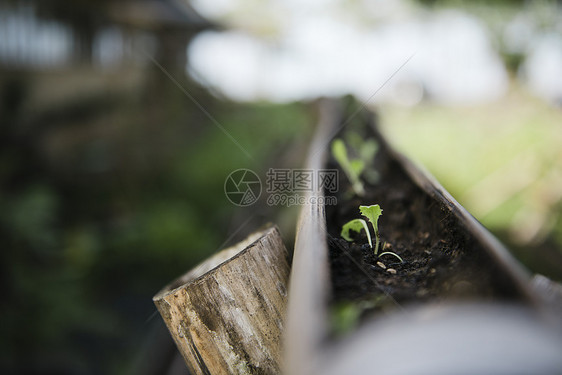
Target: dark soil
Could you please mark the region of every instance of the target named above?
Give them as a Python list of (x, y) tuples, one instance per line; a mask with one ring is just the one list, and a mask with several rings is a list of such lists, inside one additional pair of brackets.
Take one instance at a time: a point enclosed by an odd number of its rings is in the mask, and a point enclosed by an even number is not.
[[(513, 300), (518, 298), (517, 292), (502, 269), (492, 260), (482, 247), (461, 224), (445, 204), (431, 197), (413, 183), (401, 167), (384, 148), (380, 147), (373, 164), (380, 176), (378, 183), (365, 186), (367, 194), (361, 199), (349, 195), (349, 183), (341, 169), (339, 191), (336, 195), (338, 205), (326, 207), (333, 303), (351, 301), (379, 301), (370, 307), (371, 312), (416, 303), (454, 299), (490, 300), (495, 299)], [(353, 218), (360, 218), (359, 205), (380, 204), (384, 214), (379, 218), (379, 230), (382, 244), (386, 242), (385, 251), (392, 251), (403, 257), (403, 263), (394, 257), (387, 255), (377, 259), (364, 234), (358, 235), (355, 242), (348, 242), (340, 237), (341, 226)], [(328, 163), (328, 168), (340, 168), (333, 160)]]

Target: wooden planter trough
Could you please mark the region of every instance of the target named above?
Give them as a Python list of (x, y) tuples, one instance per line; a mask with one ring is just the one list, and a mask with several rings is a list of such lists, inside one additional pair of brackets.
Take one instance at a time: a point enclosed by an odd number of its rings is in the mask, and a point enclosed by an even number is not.
[[(219, 253), (166, 287), (153, 298), (192, 374), (285, 374), (289, 375), (440, 374), (463, 373), (467, 374), (558, 373), (562, 372), (562, 338), (559, 315), (553, 316), (543, 297), (547, 293), (550, 301), (560, 302), (561, 288), (545, 279), (531, 277), (499, 242), (427, 173), (421, 170), (389, 145), (373, 124), (373, 115), (363, 110), (347, 111), (338, 101), (321, 101), (319, 121), (305, 166), (308, 170), (335, 169), (340, 168), (327, 151), (334, 136), (344, 138), (350, 129), (357, 133), (355, 139), (375, 141), (379, 148), (372, 160), (373, 180), (365, 185), (365, 194), (361, 197), (351, 194), (345, 175), (339, 170), (340, 188), (330, 196), (337, 199), (337, 205), (324, 205), (324, 191), (318, 187), (307, 195), (299, 217), (292, 267), (277, 228), (271, 227), (250, 236), (243, 242)], [(359, 217), (358, 205), (380, 204), (384, 212), (379, 224), (384, 250), (398, 253), (405, 261), (400, 262), (391, 256), (377, 257), (360, 234), (353, 243), (342, 240), (339, 234), (343, 222)], [(356, 314), (349, 331), (343, 335), (334, 328), (341, 319), (341, 311)]]
[[(345, 132), (352, 128), (363, 140), (374, 139), (379, 146), (373, 164), (378, 174), (378, 181), (366, 185), (366, 194), (362, 199), (349, 194), (345, 175), (341, 171), (337, 206), (322, 206), (324, 192), (320, 189), (310, 193), (299, 218), (290, 286), (285, 343), (285, 373), (291, 375), (338, 374), (378, 374), (401, 373), (411, 374), (488, 373), (556, 373), (562, 370), (560, 319), (549, 314), (536, 290), (531, 287), (531, 277), (499, 242), (426, 172), (420, 169), (390, 146), (373, 125), (374, 116), (363, 110), (347, 111), (337, 102), (325, 101), (320, 108), (320, 119), (305, 168), (315, 170), (340, 167), (330, 158), (329, 145), (334, 136), (345, 138)], [(382, 241), (388, 241), (385, 249), (400, 254), (404, 260), (403, 264), (390, 256), (378, 259), (371, 254), (365, 239), (359, 237), (356, 244), (350, 244), (340, 238), (341, 224), (359, 216), (358, 207), (360, 205), (380, 204), (384, 212), (379, 222)], [(332, 322), (341, 303), (351, 304), (360, 314), (359, 325), (342, 338), (334, 334)]]

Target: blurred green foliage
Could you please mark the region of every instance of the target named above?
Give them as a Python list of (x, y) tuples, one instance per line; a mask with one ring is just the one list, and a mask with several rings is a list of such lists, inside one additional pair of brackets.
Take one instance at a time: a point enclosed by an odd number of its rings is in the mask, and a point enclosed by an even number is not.
[[(278, 105), (265, 104), (239, 105), (219, 101), (200, 91), (190, 82), (182, 81), (212, 115), (253, 157), (249, 160), (231, 140), (164, 76), (150, 71), (158, 82), (158, 93), (149, 85), (141, 90), (111, 97), (111, 101), (99, 102), (99, 91), (60, 102), (58, 108), (24, 110), (38, 80), (50, 78), (37, 74), (22, 74), (19, 81), (7, 77), (0, 81), (3, 94), (0, 135), (0, 188), (1, 286), (3, 299), (0, 311), (0, 373), (108, 374), (132, 372), (130, 364), (138, 351), (138, 342), (146, 333), (146, 321), (155, 311), (151, 298), (163, 286), (215, 251), (229, 234), (231, 218), (238, 210), (229, 203), (223, 192), (224, 179), (232, 170), (250, 167), (260, 174), (309, 134), (310, 119), (305, 106), (300, 104)], [(251, 215), (250, 208), (243, 215)]]
[(562, 280), (562, 239), (560, 222), (562, 217), (562, 161), (560, 124), (562, 119), (560, 110), (533, 96), (522, 87), (514, 84), (508, 96), (494, 102), (476, 107), (449, 107), (428, 103), (409, 109), (397, 107), (384, 107), (381, 112), (382, 124), (386, 133), (400, 150), (427, 168), (448, 191), (482, 223), (500, 237), (533, 272), (543, 273), (554, 279)]

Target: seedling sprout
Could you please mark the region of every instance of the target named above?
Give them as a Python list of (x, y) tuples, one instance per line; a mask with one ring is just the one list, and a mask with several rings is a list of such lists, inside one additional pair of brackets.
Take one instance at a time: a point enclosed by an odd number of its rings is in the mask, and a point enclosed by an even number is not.
[(350, 231), (360, 232), (363, 228), (367, 236), (370, 247), (372, 248), (372, 242), (369, 230), (366, 221), (362, 219), (354, 219), (345, 224), (342, 228), (341, 235), (344, 239), (350, 242), (354, 240), (350, 237)]
[(346, 147), (344, 143), (341, 139), (335, 139), (332, 143), (332, 154), (343, 170), (350, 182), (355, 193), (359, 196), (363, 196), (365, 193), (364, 187), (359, 177), (365, 167), (365, 163), (359, 159), (349, 160)]
[(360, 213), (368, 219), (373, 227), (375, 236), (375, 248), (374, 252), (377, 256), (380, 242), (380, 237), (378, 229), (378, 219), (382, 214), (382, 210), (378, 204), (368, 206), (359, 206)]
[[(390, 255), (394, 256), (402, 262), (404, 261), (398, 254), (389, 251), (383, 252), (379, 255), (378, 253), (380, 242), (380, 237), (378, 227), (378, 220), (383, 211), (378, 204), (368, 206), (359, 206), (360, 213), (365, 217), (366, 217), (371, 224), (373, 228), (375, 236), (375, 241), (374, 254), (380, 257), (386, 255)], [(341, 236), (346, 240), (352, 242), (353, 240), (350, 235), (350, 231), (359, 232), (363, 229), (365, 231), (370, 247), (373, 248), (371, 236), (367, 222), (363, 219), (353, 219), (342, 226)]]
[(377, 142), (373, 138), (366, 139), (353, 131), (346, 131), (345, 138), (346, 142), (351, 148), (355, 150), (359, 159), (363, 161), (365, 166), (361, 174), (362, 178), (372, 184), (378, 183), (380, 175), (375, 168), (373, 168), (372, 164), (379, 147)]

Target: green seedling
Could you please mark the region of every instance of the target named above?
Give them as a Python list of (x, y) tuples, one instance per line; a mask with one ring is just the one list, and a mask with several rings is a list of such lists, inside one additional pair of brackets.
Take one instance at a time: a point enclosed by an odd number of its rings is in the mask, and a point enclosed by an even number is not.
[(342, 336), (354, 330), (358, 326), (362, 314), (366, 311), (381, 308), (387, 303), (387, 296), (383, 294), (379, 294), (377, 295), (371, 296), (364, 300), (358, 301), (340, 301), (331, 306), (330, 313), (330, 321), (333, 333), (337, 336)]
[[(373, 228), (375, 236), (375, 241), (374, 254), (380, 257), (384, 255), (390, 255), (394, 256), (403, 262), (403, 259), (397, 254), (393, 252), (384, 252), (379, 255), (378, 254), (380, 242), (380, 237), (378, 227), (378, 220), (383, 211), (378, 204), (368, 206), (359, 206), (360, 213), (369, 220)], [(350, 235), (350, 231), (359, 232), (363, 229), (365, 231), (370, 247), (373, 248), (371, 236), (367, 223), (364, 219), (353, 219), (347, 223), (342, 227), (341, 236), (346, 240), (352, 242), (353, 240)]]
[(349, 302), (341, 302), (332, 307), (331, 312), (331, 322), (332, 330), (336, 336), (341, 336), (352, 331), (358, 324), (362, 311), (360, 307), (357, 303)]
[(360, 159), (349, 159), (346, 147), (344, 143), (341, 139), (335, 139), (332, 143), (332, 153), (334, 157), (339, 164), (346, 175), (352, 186), (353, 191), (359, 196), (363, 196), (365, 193), (364, 186), (359, 177), (365, 167), (365, 163)]
[(378, 229), (378, 220), (381, 215), (383, 211), (378, 204), (368, 206), (359, 206), (360, 213), (368, 219), (373, 227), (375, 236), (375, 248), (374, 252), (377, 256), (380, 242), (380, 237)]
[(345, 224), (342, 228), (341, 235), (345, 240), (352, 242), (353, 240), (350, 235), (350, 231), (359, 232), (364, 229), (367, 236), (370, 247), (372, 248), (372, 242), (370, 234), (369, 229), (365, 220), (361, 219), (354, 219)]
[(372, 166), (376, 154), (379, 148), (379, 146), (375, 139), (371, 138), (366, 139), (358, 134), (357, 132), (351, 131), (347, 131), (345, 135), (345, 141), (356, 153), (359, 158), (364, 162), (365, 166), (361, 174), (362, 178), (372, 184), (376, 184), (380, 178), (378, 171)]
[(344, 136), (346, 144), (354, 150), (358, 158), (364, 162), (365, 166), (361, 174), (361, 178), (372, 184), (378, 183), (380, 178), (378, 171), (373, 166), (374, 158), (379, 148), (379, 146), (375, 139), (371, 138), (366, 139), (354, 131), (347, 131)]

